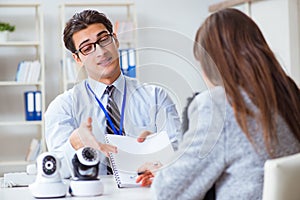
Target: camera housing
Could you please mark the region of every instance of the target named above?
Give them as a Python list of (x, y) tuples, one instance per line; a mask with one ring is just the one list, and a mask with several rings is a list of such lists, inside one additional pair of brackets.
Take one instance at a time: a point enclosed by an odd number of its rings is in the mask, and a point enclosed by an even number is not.
[(66, 196), (67, 190), (67, 186), (62, 181), (59, 170), (60, 170), (61, 165), (60, 161), (55, 155), (55, 154), (49, 152), (45, 152), (38, 156), (37, 161), (36, 159), (37, 171), (37, 176), (35, 181), (33, 184), (29, 185), (29, 188), (33, 196), (37, 198), (43, 198), (62, 197)]
[(69, 191), (72, 196), (95, 196), (103, 194), (104, 188), (102, 183), (98, 175), (100, 159), (99, 151), (91, 147), (84, 147), (77, 150), (72, 160), (74, 175), (70, 183)]
[(98, 179), (98, 175), (100, 158), (99, 152), (95, 149), (90, 147), (84, 147), (77, 150), (77, 151), (72, 160), (74, 175), (73, 179), (76, 180), (96, 180)]

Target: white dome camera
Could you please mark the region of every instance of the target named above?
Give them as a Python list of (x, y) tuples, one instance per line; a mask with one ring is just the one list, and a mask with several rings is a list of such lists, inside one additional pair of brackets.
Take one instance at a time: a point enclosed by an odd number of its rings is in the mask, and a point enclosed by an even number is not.
[(78, 149), (72, 160), (73, 167), (74, 171), (74, 175), (73, 179), (76, 180), (97, 180), (98, 178), (98, 171), (100, 159), (99, 151), (95, 149), (90, 147), (84, 147), (79, 149)]
[(40, 157), (37, 159), (38, 171), (41, 173), (37, 173), (43, 177), (57, 177), (60, 175), (57, 175), (58, 171), (58, 170), (60, 167), (60, 161), (54, 156), (48, 153), (44, 154), (46, 155)]
[(35, 181), (33, 184), (29, 185), (29, 188), (33, 196), (37, 198), (45, 198), (58, 197), (62, 197), (66, 196), (67, 190), (67, 186), (63, 183), (59, 172), (60, 168), (60, 161), (54, 154), (49, 152), (45, 152), (38, 156), (36, 163), (37, 165), (37, 176)]
[(72, 160), (73, 168), (74, 172), (74, 176), (70, 182), (69, 192), (73, 196), (95, 196), (103, 194), (104, 189), (103, 185), (101, 181), (98, 176), (99, 167), (100, 159), (99, 151), (91, 147), (84, 147), (77, 150)]

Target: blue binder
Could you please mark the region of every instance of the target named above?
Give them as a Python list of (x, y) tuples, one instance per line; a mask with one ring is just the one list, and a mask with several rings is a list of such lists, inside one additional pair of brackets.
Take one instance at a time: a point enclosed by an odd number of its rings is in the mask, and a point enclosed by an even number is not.
[(42, 100), (41, 91), (36, 91), (34, 92), (35, 96), (34, 102), (35, 108), (35, 120), (41, 120), (42, 118)]
[(127, 49), (119, 49), (120, 59), (120, 66), (122, 71), (124, 75), (131, 77), (136, 77), (136, 53), (134, 49), (133, 48), (129, 48)]
[(41, 120), (42, 118), (42, 102), (41, 91), (28, 91), (24, 93), (25, 107), (25, 117), (27, 121)]
[(128, 76), (131, 77), (136, 77), (136, 53), (135, 49), (131, 48), (132, 49), (128, 49)]
[(25, 117), (27, 121), (31, 121), (35, 120), (35, 109), (34, 100), (35, 98), (34, 91), (28, 91), (24, 93), (25, 107)]

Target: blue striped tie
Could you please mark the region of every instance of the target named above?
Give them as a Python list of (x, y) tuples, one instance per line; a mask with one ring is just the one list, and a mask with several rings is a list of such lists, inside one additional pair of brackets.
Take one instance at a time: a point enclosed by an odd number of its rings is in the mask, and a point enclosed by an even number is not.
[[(120, 113), (118, 108), (113, 98), (113, 93), (115, 89), (115, 88), (112, 84), (111, 86), (107, 86), (105, 93), (108, 94), (108, 100), (106, 108), (107, 111), (109, 116), (111, 119), (117, 132), (119, 133), (120, 127)], [(106, 130), (108, 134), (114, 134), (113, 130), (108, 120), (106, 120)], [(125, 133), (123, 129), (122, 131), (122, 135), (125, 135)]]

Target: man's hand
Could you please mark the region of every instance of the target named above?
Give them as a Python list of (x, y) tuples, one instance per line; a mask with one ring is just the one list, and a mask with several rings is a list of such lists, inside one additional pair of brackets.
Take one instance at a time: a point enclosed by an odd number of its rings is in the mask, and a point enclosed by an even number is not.
[(109, 144), (105, 144), (98, 142), (98, 150), (101, 152), (107, 157), (109, 156), (109, 153), (117, 153), (117, 147)]
[(70, 137), (70, 142), (73, 148), (76, 150), (85, 146), (88, 146), (98, 150), (108, 157), (108, 153), (112, 152), (113, 153), (117, 153), (117, 147), (109, 144), (103, 144), (97, 141), (95, 137), (92, 133), (92, 119), (93, 118), (89, 117), (86, 122), (81, 123), (80, 127), (74, 130)]
[(140, 143), (145, 141), (147, 137), (148, 136), (152, 134), (153, 133), (149, 131), (146, 131), (142, 132), (142, 133), (137, 139), (138, 143), (139, 141)]

